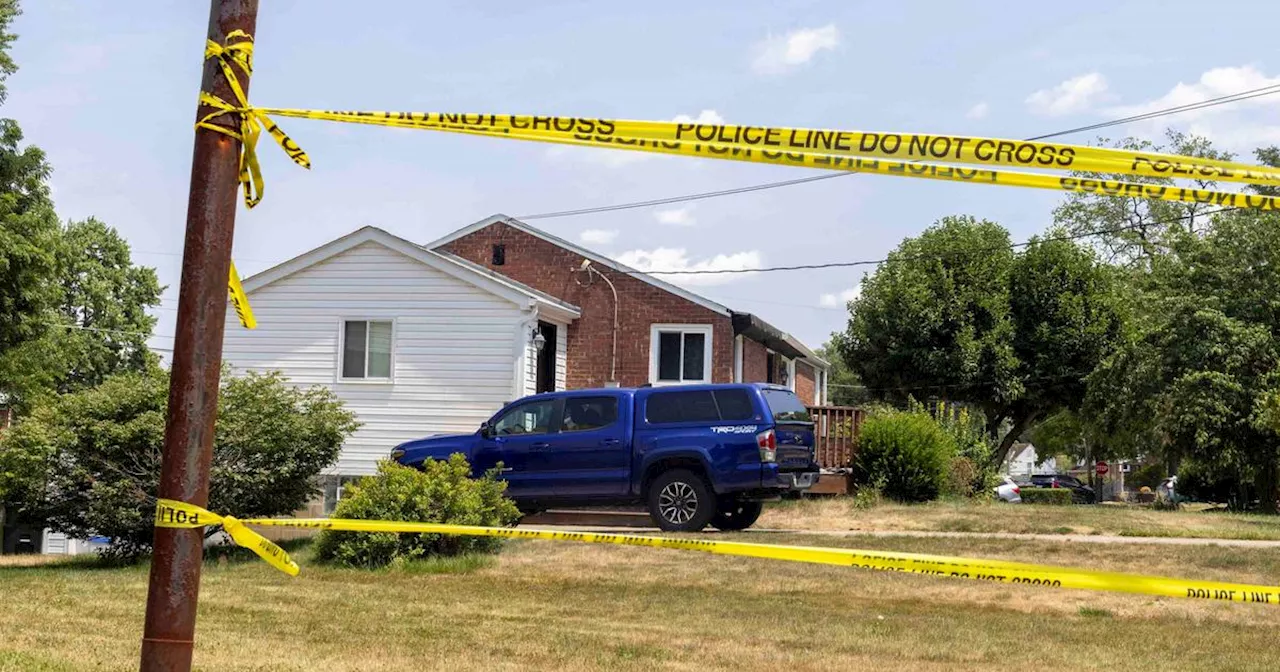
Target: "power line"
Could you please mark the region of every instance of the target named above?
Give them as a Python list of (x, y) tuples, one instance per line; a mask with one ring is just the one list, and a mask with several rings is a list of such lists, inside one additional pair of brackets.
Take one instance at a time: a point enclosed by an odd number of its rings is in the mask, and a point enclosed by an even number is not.
[[(521, 220), (547, 219), (640, 208), (699, 200), (784, 187), (855, 175), (855, 172), (840, 172), (783, 181), (766, 183), (730, 189), (619, 204), (518, 216)], [(1027, 141), (1042, 140), (1190, 111), (1231, 103), (1267, 95), (1280, 94), (1280, 85), (1272, 85), (1206, 100), (1196, 103), (1181, 105), (1141, 114), (1031, 137)]]
[[(619, 271), (628, 274), (663, 275), (714, 275), (756, 273), (843, 268), (881, 264), (887, 262), (888, 258), (882, 259), (768, 267), (752, 269), (716, 269), (653, 271)], [(1133, 224), (1124, 226), (1093, 230), (1072, 234), (1039, 238), (1034, 242), (1045, 242), (1068, 241), (1145, 227), (1171, 224), (1188, 220), (1197, 217), (1206, 216), (1232, 209), (1224, 207), (1186, 215), (1174, 219)], [(901, 259), (911, 261), (923, 259), (943, 258), (942, 255), (915, 255), (901, 257)], [(1029, 246), (1034, 243), (1032, 240), (1008, 244), (1008, 249), (1015, 249)], [(978, 250), (981, 252), (1003, 250), (1006, 246), (1002, 246)], [(969, 251), (957, 251), (953, 254), (967, 254)]]
[(133, 331), (104, 328), (91, 327), (64, 323), (50, 323), (54, 326), (70, 329), (109, 333), (143, 336), (149, 338), (153, 337), (158, 338), (167, 338), (171, 339), (175, 336)]

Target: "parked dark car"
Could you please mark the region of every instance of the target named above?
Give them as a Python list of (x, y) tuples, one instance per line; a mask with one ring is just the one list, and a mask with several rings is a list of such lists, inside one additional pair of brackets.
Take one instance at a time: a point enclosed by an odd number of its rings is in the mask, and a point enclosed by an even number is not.
[(1096, 502), (1096, 494), (1092, 488), (1073, 476), (1054, 474), (1038, 474), (1031, 477), (1019, 483), (1022, 487), (1049, 488), (1063, 488), (1071, 490), (1073, 503), (1080, 504), (1091, 504)]

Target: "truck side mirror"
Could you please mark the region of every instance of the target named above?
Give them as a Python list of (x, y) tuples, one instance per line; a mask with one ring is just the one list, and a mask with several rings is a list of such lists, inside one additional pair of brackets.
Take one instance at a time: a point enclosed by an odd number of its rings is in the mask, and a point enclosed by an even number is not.
[(489, 439), (493, 437), (493, 429), (489, 422), (485, 420), (481, 425), (479, 429), (479, 434), (482, 438)]

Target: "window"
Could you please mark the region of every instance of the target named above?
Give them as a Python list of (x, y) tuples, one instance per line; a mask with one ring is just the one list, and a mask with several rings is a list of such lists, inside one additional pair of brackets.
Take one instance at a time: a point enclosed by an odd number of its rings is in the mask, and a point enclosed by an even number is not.
[(543, 400), (522, 404), (511, 409), (501, 416), (494, 424), (494, 435), (501, 436), (532, 434), (545, 434), (550, 432), (551, 420), (555, 405), (555, 400)]
[(492, 247), (492, 265), (498, 266), (505, 265), (505, 244), (494, 244)]
[(715, 400), (719, 408), (721, 420), (730, 421), (752, 420), (756, 414), (750, 396), (745, 389), (724, 389), (714, 391)]
[(775, 422), (811, 422), (811, 418), (807, 408), (793, 392), (784, 390), (766, 389), (763, 393), (764, 398), (773, 415)]
[(718, 422), (721, 418), (711, 391), (686, 391), (684, 392), (662, 392), (651, 394), (646, 403), (646, 420), (652, 424), (661, 424), (687, 422)]
[(393, 321), (384, 321), (347, 320), (343, 324), (341, 378), (346, 379), (380, 379), (389, 380), (391, 376), (391, 348), (393, 337)]
[(567, 399), (565, 403), (562, 422), (560, 431), (565, 432), (587, 431), (607, 427), (617, 422), (618, 408), (618, 401), (616, 397), (581, 397)]
[(708, 325), (653, 325), (651, 336), (651, 382), (657, 384), (670, 384), (694, 382), (711, 382), (711, 356), (712, 327)]

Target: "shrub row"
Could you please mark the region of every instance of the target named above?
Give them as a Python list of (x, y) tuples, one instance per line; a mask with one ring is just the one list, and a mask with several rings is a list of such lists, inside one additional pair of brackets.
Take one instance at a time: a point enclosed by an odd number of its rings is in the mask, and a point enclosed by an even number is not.
[(1020, 489), (1023, 503), (1032, 504), (1061, 505), (1069, 505), (1073, 504), (1072, 491), (1066, 488), (1033, 488), (1025, 487)]

